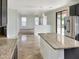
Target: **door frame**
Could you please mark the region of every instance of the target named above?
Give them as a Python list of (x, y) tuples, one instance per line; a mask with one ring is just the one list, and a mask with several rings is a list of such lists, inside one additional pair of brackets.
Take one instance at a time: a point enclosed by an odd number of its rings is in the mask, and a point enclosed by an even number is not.
[[(61, 14), (60, 18), (61, 16), (61, 21), (62, 19), (62, 14), (64, 11), (68, 11), (67, 10), (64, 10), (56, 12), (56, 35), (57, 33), (57, 14), (60, 13)], [(61, 25), (62, 27), (62, 24)]]

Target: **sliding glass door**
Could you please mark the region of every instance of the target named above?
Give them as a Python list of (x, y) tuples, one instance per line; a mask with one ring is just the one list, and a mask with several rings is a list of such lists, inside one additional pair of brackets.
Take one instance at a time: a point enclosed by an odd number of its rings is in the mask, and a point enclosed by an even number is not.
[(62, 31), (60, 30), (62, 30), (61, 25), (62, 22), (61, 21), (62, 15), (61, 17), (61, 12), (58, 12), (57, 15), (57, 34), (61, 34)]
[(59, 11), (61, 12), (57, 12), (56, 15), (56, 30), (57, 34), (64, 35), (64, 18), (68, 16), (68, 12), (66, 11)]

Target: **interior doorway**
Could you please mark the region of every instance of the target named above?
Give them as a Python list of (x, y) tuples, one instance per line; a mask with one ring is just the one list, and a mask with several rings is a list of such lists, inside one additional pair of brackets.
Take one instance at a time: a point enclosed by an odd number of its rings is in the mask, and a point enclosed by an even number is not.
[(62, 35), (64, 35), (64, 18), (68, 16), (68, 11), (66, 10), (62, 11), (60, 11), (56, 13), (56, 33)]

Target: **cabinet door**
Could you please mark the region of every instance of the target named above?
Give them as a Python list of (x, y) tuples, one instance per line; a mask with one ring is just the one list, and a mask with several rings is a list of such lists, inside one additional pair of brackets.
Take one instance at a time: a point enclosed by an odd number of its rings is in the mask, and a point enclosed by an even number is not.
[(6, 26), (7, 24), (7, 0), (2, 0), (2, 26)]
[(46, 41), (43, 40), (45, 39), (41, 39), (40, 41), (41, 51), (43, 58), (44, 59), (64, 59), (64, 49), (58, 50), (53, 49)]
[(76, 15), (79, 16), (79, 4), (77, 4), (76, 7)]
[(58, 50), (53, 49), (50, 45), (47, 44), (47, 46), (49, 50), (48, 59), (58, 59)]
[(0, 0), (0, 27), (2, 24), (2, 0)]
[(40, 41), (41, 45), (40, 43), (41, 49), (41, 53), (43, 57), (43, 59), (48, 59), (49, 50), (48, 50), (46, 42), (42, 39)]
[(76, 16), (76, 5), (72, 5), (71, 7), (70, 5), (70, 16)]

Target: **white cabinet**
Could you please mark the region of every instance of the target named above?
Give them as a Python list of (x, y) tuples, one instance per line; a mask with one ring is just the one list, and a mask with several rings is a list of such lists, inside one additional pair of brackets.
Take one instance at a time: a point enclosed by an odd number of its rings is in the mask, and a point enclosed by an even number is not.
[(40, 40), (41, 42), (40, 41), (41, 45), (40, 43), (41, 48), (41, 52), (44, 59), (48, 59), (48, 55), (49, 51), (46, 45), (48, 45), (42, 40)]
[(54, 48), (50, 46), (45, 40), (41, 38), (40, 43), (41, 49), (41, 53), (44, 59), (64, 59), (64, 49), (59, 49), (61, 50), (52, 49)]

